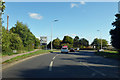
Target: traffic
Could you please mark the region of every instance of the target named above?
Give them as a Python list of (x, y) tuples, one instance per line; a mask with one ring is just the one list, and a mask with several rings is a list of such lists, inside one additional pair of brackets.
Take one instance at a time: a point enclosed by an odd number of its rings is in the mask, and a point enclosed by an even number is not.
[(79, 48), (78, 48), (75, 50), (74, 48), (70, 48), (70, 50), (68, 50), (68, 46), (62, 46), (61, 51), (61, 53), (65, 53), (72, 52), (79, 52)]

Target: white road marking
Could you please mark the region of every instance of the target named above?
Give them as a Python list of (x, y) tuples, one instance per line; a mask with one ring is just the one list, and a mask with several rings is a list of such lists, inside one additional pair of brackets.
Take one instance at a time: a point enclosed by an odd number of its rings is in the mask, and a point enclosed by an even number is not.
[(101, 72), (96, 70), (97, 69), (90, 68), (87, 64), (86, 66), (83, 62), (79, 62), (81, 63), (87, 67), (88, 68), (96, 72), (97, 73), (101, 74), (103, 76), (107, 76), (105, 74)]
[(49, 71), (53, 71), (52, 70), (53, 61), (52, 60), (49, 66)]
[(54, 56), (53, 59), (54, 60), (56, 56)]
[(53, 57), (51, 62), (49, 66), (49, 71), (53, 71), (52, 70), (53, 63), (56, 57), (57, 56), (59, 55), (57, 55)]

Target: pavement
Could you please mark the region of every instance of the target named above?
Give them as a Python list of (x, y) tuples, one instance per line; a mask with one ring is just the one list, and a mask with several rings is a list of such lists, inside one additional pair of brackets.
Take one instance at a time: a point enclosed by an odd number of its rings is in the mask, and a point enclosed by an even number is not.
[(5, 78), (120, 78), (119, 71), (119, 61), (102, 57), (101, 56), (97, 56), (93, 53), (95, 52), (83, 51), (79, 51), (81, 52), (71, 52), (67, 54), (62, 53), (58, 52), (51, 53), (43, 55), (37, 56), (14, 65), (10, 67), (3, 70), (2, 73), (2, 77)]
[(3, 62), (10, 59), (15, 57), (18, 56), (31, 53), (39, 50), (40, 49), (36, 49), (33, 51), (31, 51), (23, 53), (13, 55), (9, 56), (2, 56), (2, 62)]

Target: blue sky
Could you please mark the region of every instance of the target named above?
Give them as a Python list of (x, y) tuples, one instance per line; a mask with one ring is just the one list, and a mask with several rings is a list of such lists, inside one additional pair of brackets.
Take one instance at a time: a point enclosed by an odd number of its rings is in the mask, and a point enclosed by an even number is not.
[[(6, 2), (6, 8), (4, 16), (3, 14), (4, 24), (2, 24), (6, 27), (7, 22), (6, 15), (9, 15), (9, 29), (16, 24), (17, 20), (23, 22), (23, 23), (28, 25), (29, 28), (36, 37), (44, 36), (48, 36), (48, 42), (50, 41), (51, 31), (51, 27), (53, 23), (53, 39), (57, 38), (57, 37), (61, 39), (62, 40), (65, 35), (69, 35), (74, 38), (76, 35), (80, 37), (80, 38), (84, 38), (88, 39), (90, 43), (94, 40), (95, 37), (99, 38), (100, 36), (110, 42), (110, 38), (109, 31), (114, 27), (110, 24), (115, 20), (115, 14), (118, 13), (118, 3), (116, 2), (80, 2), (82, 3), (78, 2)], [(51, 22), (55, 19), (56, 19), (60, 20), (56, 22)], [(99, 34), (101, 33), (96, 30), (100, 30), (102, 35), (101, 35)]]

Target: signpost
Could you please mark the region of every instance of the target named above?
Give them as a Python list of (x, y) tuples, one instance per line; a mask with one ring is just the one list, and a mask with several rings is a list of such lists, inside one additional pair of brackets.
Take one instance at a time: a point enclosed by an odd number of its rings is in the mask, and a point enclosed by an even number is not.
[(40, 39), (40, 43), (41, 47), (42, 45), (46, 45), (46, 51), (47, 49), (47, 36), (41, 36)]

